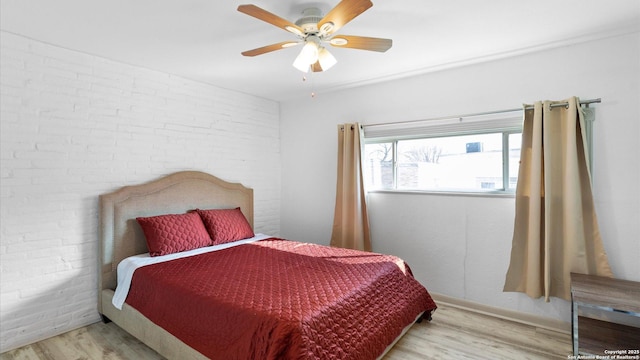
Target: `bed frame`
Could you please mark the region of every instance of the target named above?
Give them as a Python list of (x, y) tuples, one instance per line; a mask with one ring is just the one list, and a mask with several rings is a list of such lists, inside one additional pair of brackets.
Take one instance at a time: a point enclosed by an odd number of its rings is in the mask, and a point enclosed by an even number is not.
[[(98, 310), (104, 322), (111, 321), (168, 359), (206, 359), (206, 357), (151, 321), (126, 303), (120, 311), (111, 304), (117, 282), (117, 264), (127, 257), (148, 252), (145, 237), (135, 218), (174, 213), (179, 214), (198, 208), (207, 209), (240, 207), (253, 229), (253, 190), (237, 183), (230, 183), (206, 173), (194, 171), (185, 171), (172, 174), (145, 184), (124, 187), (120, 190), (99, 196), (99, 248), (100, 268), (98, 280)], [(378, 359), (383, 357), (410, 328), (410, 323)], [(416, 320), (423, 318), (421, 313)]]
[(137, 311), (125, 303), (122, 310), (116, 309), (111, 302), (117, 282), (117, 266), (120, 261), (130, 256), (148, 252), (144, 235), (135, 218), (173, 213), (180, 214), (197, 208), (206, 209), (239, 207), (253, 228), (253, 190), (237, 183), (230, 183), (209, 174), (193, 171), (185, 171), (172, 174), (148, 183), (125, 187), (117, 191), (99, 196), (99, 232), (100, 268), (98, 280), (98, 310), (104, 321), (111, 321), (169, 359), (207, 359), (204, 356), (149, 320)]

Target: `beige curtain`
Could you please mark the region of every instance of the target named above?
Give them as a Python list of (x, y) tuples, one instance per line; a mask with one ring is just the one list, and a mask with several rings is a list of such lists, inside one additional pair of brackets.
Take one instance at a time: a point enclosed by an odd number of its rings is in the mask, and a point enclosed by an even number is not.
[(331, 246), (361, 250), (371, 251), (371, 245), (366, 202), (361, 163), (361, 133), (360, 124), (344, 124), (338, 126), (338, 157), (337, 178), (336, 199), (333, 228), (331, 240)]
[[(578, 99), (574, 97), (567, 100), (552, 102), (536, 102), (533, 110), (525, 110), (522, 138), (521, 157), (516, 195), (516, 212), (511, 257), (503, 291), (523, 292), (533, 298), (544, 297), (547, 302), (551, 296), (570, 300), (570, 272), (612, 277), (612, 274), (602, 242), (595, 212), (590, 179), (590, 171), (587, 159), (587, 147), (584, 118)], [(568, 103), (567, 107), (551, 105)]]

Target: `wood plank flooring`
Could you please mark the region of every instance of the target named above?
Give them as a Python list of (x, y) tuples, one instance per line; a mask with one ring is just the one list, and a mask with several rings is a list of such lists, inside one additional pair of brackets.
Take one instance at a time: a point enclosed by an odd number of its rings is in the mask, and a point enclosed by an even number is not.
[(567, 359), (567, 355), (572, 354), (571, 339), (570, 334), (563, 334), (501, 319), (439, 304), (431, 322), (424, 322), (414, 325), (386, 356), (383, 360), (442, 359), (538, 359), (542, 360), (557, 359)]
[[(384, 360), (465, 359), (566, 359), (571, 353), (571, 339), (569, 334), (561, 334), (472, 312), (440, 304), (432, 321), (415, 324), (384, 358)], [(0, 360), (61, 360), (74, 359), (79, 360), (92, 359), (127, 360), (156, 360), (164, 358), (113, 324), (96, 323), (89, 326), (79, 329), (14, 350), (0, 354)]]

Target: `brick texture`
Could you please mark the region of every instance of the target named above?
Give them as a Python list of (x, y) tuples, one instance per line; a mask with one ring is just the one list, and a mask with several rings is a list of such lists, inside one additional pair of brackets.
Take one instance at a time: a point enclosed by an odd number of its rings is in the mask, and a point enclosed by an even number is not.
[(1, 126), (1, 227), (0, 260), (1, 352), (98, 321), (96, 306), (98, 195), (123, 186), (148, 181), (179, 170), (199, 170), (255, 188), (255, 232), (279, 235), (280, 193), (279, 103), (158, 72), (127, 65), (1, 32), (0, 114)]

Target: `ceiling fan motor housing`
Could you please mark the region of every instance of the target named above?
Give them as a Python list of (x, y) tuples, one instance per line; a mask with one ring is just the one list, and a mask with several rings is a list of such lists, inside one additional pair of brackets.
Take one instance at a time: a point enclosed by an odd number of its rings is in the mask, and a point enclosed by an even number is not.
[(302, 17), (295, 22), (296, 25), (303, 29), (305, 33), (309, 34), (310, 33), (318, 33), (317, 23), (324, 17), (320, 9), (313, 7), (315, 8), (308, 8), (302, 11)]

